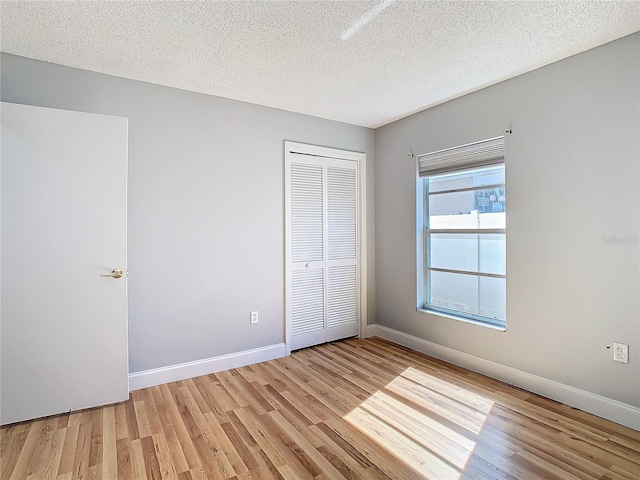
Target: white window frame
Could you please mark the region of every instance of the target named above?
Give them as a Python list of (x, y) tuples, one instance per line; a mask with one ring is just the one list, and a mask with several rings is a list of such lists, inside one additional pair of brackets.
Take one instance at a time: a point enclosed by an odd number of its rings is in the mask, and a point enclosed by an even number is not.
[[(467, 171), (492, 166), (504, 165), (506, 176), (505, 147), (504, 136), (438, 151), (418, 156), (416, 160), (416, 200), (417, 290), (416, 295), (418, 311), (484, 326), (502, 331), (506, 330), (506, 315), (504, 321), (478, 315), (469, 314), (435, 306), (428, 304), (428, 270), (455, 273), (463, 273), (480, 277), (507, 278), (506, 274), (497, 274), (477, 272), (465, 272), (432, 267), (428, 267), (428, 238), (430, 233), (491, 234), (504, 234), (506, 239), (507, 228), (479, 229), (430, 229), (428, 225), (428, 202), (425, 184), (428, 177), (461, 171)], [(489, 185), (476, 188), (479, 190), (493, 186)]]

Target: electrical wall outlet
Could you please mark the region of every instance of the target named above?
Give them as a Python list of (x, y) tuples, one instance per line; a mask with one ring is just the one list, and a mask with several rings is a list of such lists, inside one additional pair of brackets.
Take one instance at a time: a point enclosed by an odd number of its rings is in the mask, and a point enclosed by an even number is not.
[(613, 353), (614, 355), (614, 360), (623, 363), (629, 363), (628, 349), (628, 345), (620, 343), (614, 343)]
[(253, 324), (257, 324), (258, 322), (258, 311), (253, 311), (251, 312), (250, 313), (250, 323)]

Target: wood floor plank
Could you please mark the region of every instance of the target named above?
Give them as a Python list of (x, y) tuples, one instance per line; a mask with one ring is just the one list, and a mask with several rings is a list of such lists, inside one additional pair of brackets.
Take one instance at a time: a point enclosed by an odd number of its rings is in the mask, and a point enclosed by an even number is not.
[(162, 433), (162, 422), (159, 415), (158, 408), (154, 400), (153, 391), (156, 387), (151, 387), (151, 388), (140, 390), (142, 394), (142, 401), (145, 407), (145, 411), (151, 436)]
[(184, 454), (183, 448), (175, 431), (172, 424), (163, 424), (163, 430), (164, 438), (169, 452), (171, 456), (174, 467), (177, 473), (185, 472), (189, 470), (189, 465)]
[(303, 452), (308, 462), (315, 464), (319, 472), (327, 474), (334, 478), (339, 478), (341, 474), (322, 454), (318, 448), (324, 445), (317, 438), (313, 432), (308, 430), (299, 431), (284, 418), (279, 412), (274, 410), (268, 414), (273, 421), (293, 442), (296, 448)]
[(145, 467), (146, 477), (149, 480), (162, 480), (162, 475), (160, 466), (155, 449), (153, 439), (149, 436), (143, 436), (140, 440)]
[(221, 427), (228, 440), (231, 444), (247, 469), (246, 472), (241, 469), (237, 469), (234, 467), (239, 474), (245, 474), (260, 466), (254, 455), (246, 442), (242, 438), (236, 430), (230, 421), (221, 424)]
[(249, 468), (244, 462), (242, 457), (227, 435), (225, 431), (218, 422), (214, 414), (208, 412), (203, 414), (203, 417), (209, 430), (212, 434), (223, 453), (231, 468), (230, 471), (235, 474), (248, 472)]
[(366, 453), (357, 448), (346, 439), (343, 438), (339, 433), (332, 429), (323, 422), (312, 427), (318, 434), (322, 438), (326, 438), (324, 445), (329, 448), (338, 455), (340, 459), (348, 464), (354, 471), (367, 472), (362, 476), (365, 478), (388, 478), (374, 463), (367, 458)]
[(138, 427), (138, 421), (136, 415), (134, 403), (132, 394), (129, 399), (126, 403), (125, 401), (126, 424), (128, 432), (128, 438), (132, 441), (140, 438)]
[(71, 412), (70, 414), (67, 422), (67, 426), (71, 426), (80, 424), (85, 415), (85, 411), (81, 410), (79, 411)]
[(149, 437), (153, 434), (151, 430), (149, 419), (147, 415), (147, 405), (146, 405), (141, 391), (133, 392), (135, 417), (140, 438), (144, 438)]
[(93, 467), (102, 461), (103, 445), (103, 413), (104, 409), (97, 408), (91, 410), (91, 430), (89, 454), (89, 467)]
[(8, 426), (0, 430), (0, 457), (2, 461), (0, 464), (0, 479), (5, 480), (9, 479), (17, 463), (31, 429), (30, 423), (26, 422), (25, 423)]
[(185, 441), (192, 443), (192, 447), (197, 456), (196, 468), (203, 467), (214, 476), (221, 478), (226, 478), (224, 469), (232, 467), (226, 465), (220, 457), (218, 449), (210, 443), (212, 440), (210, 432), (205, 431), (203, 426), (204, 422), (194, 418), (192, 412), (194, 410), (189, 408), (188, 401), (186, 397), (187, 391), (185, 387), (181, 387), (174, 383), (170, 388), (172, 390), (173, 398), (178, 406), (181, 418), (189, 434), (189, 439)]
[(127, 402), (7, 426), (0, 428), (0, 480), (169, 480), (259, 480), (263, 479), (438, 480), (515, 480), (638, 480), (640, 476), (640, 433), (624, 427), (379, 338), (346, 340), (299, 351), (288, 357), (132, 392)]
[(120, 480), (132, 480), (134, 477), (132, 462), (131, 442), (127, 436), (116, 441), (117, 461), (117, 478)]
[(129, 437), (128, 432), (126, 406), (125, 401), (114, 405), (114, 416), (116, 435), (116, 439), (118, 440)]
[(91, 422), (78, 423), (78, 431), (72, 474), (72, 480), (77, 480), (87, 478), (89, 471), (90, 444), (91, 428)]
[(67, 429), (64, 427), (56, 430), (49, 441), (52, 448), (50, 449), (47, 457), (43, 458), (42, 466), (39, 468), (37, 478), (44, 480), (56, 479), (58, 470), (62, 455)]
[(62, 453), (57, 472), (58, 476), (65, 475), (72, 472), (73, 470), (78, 439), (79, 427), (80, 429), (79, 423), (66, 428), (65, 441), (63, 447)]
[(102, 428), (103, 436), (102, 461), (102, 477), (105, 479), (115, 479), (117, 476), (117, 458), (118, 460), (117, 450), (115, 424), (115, 409), (113, 405), (103, 407), (103, 424)]
[(240, 388), (234, 380), (236, 374), (231, 371), (225, 371), (216, 373), (216, 376), (223, 387), (231, 398), (236, 402), (239, 407), (245, 407), (251, 404), (251, 400), (243, 389)]
[(210, 376), (201, 376), (193, 379), (194, 383), (200, 394), (207, 404), (210, 412), (215, 415), (220, 424), (227, 422), (229, 420), (226, 416), (225, 411), (219, 402), (213, 389), (213, 383)]
[[(173, 396), (173, 392), (179, 395), (177, 388), (171, 390), (166, 384), (159, 387), (163, 399), (167, 407), (168, 414), (171, 420), (171, 426), (174, 430), (183, 455), (189, 470), (201, 467), (202, 465), (189, 433), (188, 429), (183, 420), (175, 400)], [(179, 460), (175, 465), (182, 464)], [(179, 454), (175, 451), (174, 456)], [(184, 466), (180, 469), (183, 470)]]
[(319, 425), (314, 425), (309, 428), (323, 443), (318, 449), (327, 460), (333, 464), (335, 468), (339, 470), (342, 476), (348, 479), (381, 480), (388, 478), (377, 469), (370, 469), (365, 466), (354, 458), (349, 452), (344, 449), (321, 429)]
[(51, 442), (55, 434), (58, 422), (56, 418), (52, 417), (46, 417), (41, 423), (38, 429), (39, 433), (37, 441), (34, 448), (34, 453), (28, 465), (26, 472), (27, 477), (34, 474), (40, 474), (44, 467), (46, 460), (53, 448)]
[[(254, 414), (250, 407), (245, 407), (234, 410), (235, 415), (239, 421), (246, 430), (252, 440), (258, 448), (258, 452), (262, 452), (276, 468), (286, 464), (287, 461), (280, 449), (278, 444), (273, 442), (266, 430), (258, 420), (258, 416)], [(262, 456), (259, 453), (258, 457)]]
[(270, 404), (272, 410), (276, 410), (285, 416), (289, 422), (296, 426), (297, 429), (304, 429), (309, 427), (313, 422), (308, 418), (297, 408), (270, 385), (263, 385), (256, 383), (254, 385), (254, 389), (264, 400)]
[(185, 386), (189, 392), (191, 397), (196, 403), (198, 410), (203, 414), (207, 413), (211, 411), (211, 407), (195, 384), (194, 379), (186, 379), (179, 383)]
[(215, 373), (208, 376), (211, 380), (208, 387), (213, 397), (224, 412), (228, 412), (240, 407), (240, 406), (236, 400), (225, 387)]
[(141, 439), (134, 439), (131, 443), (131, 457), (132, 475), (134, 480), (145, 480), (147, 476), (144, 456)]
[(153, 445), (158, 463), (160, 474), (160, 478), (165, 479), (172, 479), (177, 477), (177, 473), (174, 465), (170, 451), (163, 434), (154, 434), (152, 437)]
[(191, 395), (191, 392), (185, 387), (180, 388), (185, 404), (191, 415), (189, 418), (194, 422), (190, 423), (191, 427), (199, 432), (202, 441), (199, 442), (200, 452), (200, 457), (203, 463), (208, 461), (213, 460), (224, 476), (224, 478), (229, 478), (235, 475), (235, 471), (220, 444), (220, 442), (210, 427), (209, 423), (205, 419), (204, 414), (198, 409), (197, 404)]

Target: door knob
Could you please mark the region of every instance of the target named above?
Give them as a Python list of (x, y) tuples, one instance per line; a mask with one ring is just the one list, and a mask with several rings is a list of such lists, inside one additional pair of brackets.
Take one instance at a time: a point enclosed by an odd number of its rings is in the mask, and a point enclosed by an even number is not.
[(117, 279), (122, 277), (123, 275), (123, 270), (119, 268), (114, 268), (111, 273), (101, 274), (101, 277), (110, 277), (115, 278)]

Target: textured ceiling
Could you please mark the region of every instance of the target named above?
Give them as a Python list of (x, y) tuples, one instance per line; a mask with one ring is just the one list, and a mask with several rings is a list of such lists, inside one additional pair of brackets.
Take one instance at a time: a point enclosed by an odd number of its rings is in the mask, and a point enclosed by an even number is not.
[(640, 1), (559, 1), (541, 2), (519, 1), (339, 1), (331, 2), (309, 1), (187, 1), (38, 1), (1, 1), (1, 51), (93, 71), (220, 96), (374, 128), (445, 101), (608, 42), (640, 30)]

